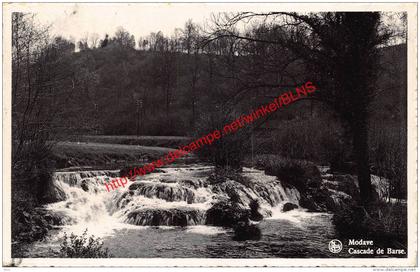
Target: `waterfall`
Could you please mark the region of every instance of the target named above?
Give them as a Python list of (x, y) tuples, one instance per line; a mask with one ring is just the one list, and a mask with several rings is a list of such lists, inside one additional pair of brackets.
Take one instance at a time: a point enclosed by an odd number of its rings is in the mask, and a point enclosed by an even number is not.
[[(265, 175), (263, 171), (248, 168), (244, 168), (244, 176), (250, 181), (247, 186), (232, 180), (228, 180), (222, 184), (212, 185), (207, 181), (208, 174), (212, 171), (212, 167), (199, 165), (192, 165), (187, 168), (163, 168), (161, 172), (139, 177), (122, 188), (109, 192), (105, 189), (104, 182), (118, 176), (118, 171), (90, 171), (56, 172), (53, 177), (55, 189), (65, 192), (65, 200), (47, 205), (47, 209), (63, 219), (65, 225), (76, 226), (80, 229), (93, 228), (96, 234), (98, 229), (120, 225), (129, 226), (180, 226), (203, 225), (206, 220), (206, 212), (215, 203), (221, 199), (226, 199), (234, 191), (239, 197), (240, 204), (247, 209), (251, 200), (258, 200), (262, 210), (278, 209), (284, 203), (289, 202), (299, 204), (299, 193), (295, 188), (286, 186), (280, 181), (276, 177)], [(269, 216), (271, 212), (265, 212), (264, 216)]]

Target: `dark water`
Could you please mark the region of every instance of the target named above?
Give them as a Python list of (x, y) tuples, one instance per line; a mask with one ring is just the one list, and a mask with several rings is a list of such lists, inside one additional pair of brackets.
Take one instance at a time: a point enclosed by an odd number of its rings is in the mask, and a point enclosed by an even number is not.
[[(140, 227), (123, 224), (102, 237), (105, 247), (107, 247), (114, 258), (353, 258), (392, 257), (403, 258), (407, 255), (352, 255), (348, 253), (348, 240), (337, 237), (331, 221), (332, 214), (320, 213), (310, 213), (297, 210), (280, 214), (272, 219), (266, 219), (259, 224), (262, 234), (261, 240), (255, 241), (233, 241), (233, 229), (206, 226), (176, 227)], [(19, 256), (32, 258), (43, 257), (58, 257), (59, 245), (61, 241), (63, 230), (58, 230), (51, 233), (50, 239), (32, 244)], [(343, 250), (337, 254), (329, 252), (328, 245), (332, 239), (340, 239), (343, 243)], [(374, 248), (379, 245), (376, 240)]]
[[(278, 257), (287, 258), (310, 257), (337, 257), (327, 249), (330, 240), (336, 238), (331, 221), (331, 215), (323, 213), (310, 213), (302, 211), (292, 211), (287, 213), (283, 213), (274, 219), (267, 219), (258, 224), (263, 234), (259, 241), (233, 241), (233, 229), (207, 226), (193, 226), (185, 228), (179, 227), (139, 227), (128, 225), (121, 225), (102, 237), (105, 247), (108, 247), (112, 257), (121, 258), (232, 258), (273, 258)], [(54, 231), (48, 239), (34, 244), (29, 247), (22, 257), (57, 257), (63, 231)]]
[(258, 241), (232, 241), (233, 230), (202, 226), (187, 228), (160, 228), (134, 229), (123, 229), (116, 232), (114, 236), (105, 239), (105, 246), (109, 248), (112, 255), (121, 258), (151, 258), (155, 257), (174, 258), (260, 258), (268, 258), (281, 257), (286, 258), (309, 257), (331, 257), (335, 255), (328, 250), (328, 242), (334, 238), (334, 231), (330, 222), (331, 215), (325, 214), (312, 214), (301, 212), (296, 212), (287, 219), (268, 219), (260, 223), (262, 238)]

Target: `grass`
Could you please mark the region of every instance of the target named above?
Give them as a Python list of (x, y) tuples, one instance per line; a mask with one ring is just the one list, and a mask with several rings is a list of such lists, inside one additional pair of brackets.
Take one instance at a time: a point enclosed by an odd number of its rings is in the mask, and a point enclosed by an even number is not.
[(157, 147), (161, 147), (178, 148), (178, 146), (188, 144), (192, 139), (188, 137), (180, 136), (146, 136), (124, 135), (80, 135), (78, 136), (74, 136), (66, 137), (66, 141), (78, 142), (99, 143), (115, 144), (130, 145), (153, 146)]
[(161, 157), (174, 149), (163, 147), (137, 146), (117, 144), (99, 143), (71, 142), (57, 142), (54, 146), (52, 151), (55, 159), (57, 168), (96, 166), (115, 168), (128, 163), (132, 163), (134, 164), (143, 161), (150, 161)]

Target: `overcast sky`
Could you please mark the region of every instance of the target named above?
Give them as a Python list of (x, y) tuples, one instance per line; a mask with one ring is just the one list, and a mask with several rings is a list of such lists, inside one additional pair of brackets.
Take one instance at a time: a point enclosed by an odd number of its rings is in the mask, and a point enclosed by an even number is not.
[(228, 11), (229, 7), (222, 10), (220, 6), (218, 7), (204, 4), (200, 5), (189, 5), (187, 9), (184, 4), (123, 4), (119, 5), (93, 4), (61, 4), (40, 10), (36, 15), (41, 24), (51, 24), (51, 33), (57, 35), (62, 35), (68, 38), (73, 37), (76, 41), (83, 37), (86, 33), (95, 33), (99, 34), (101, 38), (107, 33), (113, 35), (120, 25), (136, 37), (136, 43), (138, 38), (160, 30), (166, 35), (172, 34), (175, 28), (182, 28), (187, 20), (191, 19), (195, 22), (200, 24), (204, 22), (206, 18), (210, 18), (212, 12), (223, 11)]
[[(67, 38), (72, 37), (76, 42), (87, 34), (98, 33), (102, 39), (107, 34), (113, 35), (120, 25), (136, 37), (136, 44), (140, 36), (145, 36), (152, 32), (156, 32), (160, 30), (166, 35), (171, 35), (175, 28), (182, 28), (187, 20), (191, 19), (196, 23), (203, 24), (206, 18), (210, 18), (211, 14), (221, 12), (252, 11), (270, 11), (279, 9), (284, 10), (302, 11), (309, 8), (313, 11), (317, 8), (332, 10), (338, 5), (333, 6), (330, 4), (319, 4), (315, 7), (304, 3), (294, 4), (281, 4), (267, 3), (263, 4), (215, 3), (209, 4), (197, 3), (193, 4), (189, 3), (178, 3), (174, 4), (164, 3), (124, 3), (120, 4), (92, 3), (46, 3), (42, 4), (18, 4), (21, 11), (37, 13), (37, 17), (41, 24), (46, 24), (51, 25), (51, 33), (54, 35), (61, 35)], [(362, 6), (361, 5), (356, 8), (362, 11), (371, 9), (376, 7)], [(395, 11), (400, 7), (387, 4), (386, 9)], [(354, 4), (351, 10), (356, 10)]]

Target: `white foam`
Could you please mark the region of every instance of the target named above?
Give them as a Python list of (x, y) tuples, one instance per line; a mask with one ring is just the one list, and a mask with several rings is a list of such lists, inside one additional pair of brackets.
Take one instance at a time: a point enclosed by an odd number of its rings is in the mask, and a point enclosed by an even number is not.
[(225, 229), (221, 227), (208, 226), (202, 225), (198, 225), (196, 226), (192, 226), (188, 227), (186, 231), (190, 233), (193, 233), (205, 235), (215, 235), (228, 232)]

